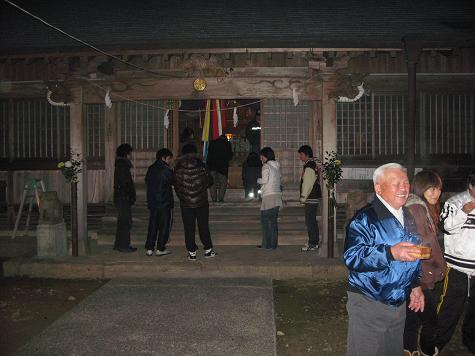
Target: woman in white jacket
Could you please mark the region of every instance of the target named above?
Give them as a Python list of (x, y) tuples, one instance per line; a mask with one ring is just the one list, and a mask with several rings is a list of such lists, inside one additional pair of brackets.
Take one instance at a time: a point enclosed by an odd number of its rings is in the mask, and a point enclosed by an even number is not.
[(262, 171), (262, 178), (259, 178), (257, 182), (261, 185), (261, 194), (262, 198), (261, 211), (262, 237), (262, 243), (258, 248), (272, 249), (276, 249), (278, 244), (278, 228), (277, 221), (279, 210), (282, 205), (281, 178), (280, 167), (279, 163), (275, 160), (275, 152), (269, 147), (265, 147), (260, 151), (261, 160), (263, 164)]

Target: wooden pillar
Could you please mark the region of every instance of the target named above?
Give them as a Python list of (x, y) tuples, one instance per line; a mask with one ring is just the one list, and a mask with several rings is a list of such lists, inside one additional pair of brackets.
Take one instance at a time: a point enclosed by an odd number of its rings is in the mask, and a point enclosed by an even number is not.
[(117, 107), (117, 103), (114, 103), (112, 108), (105, 107), (105, 177), (105, 199), (106, 203), (113, 202), (113, 183), (114, 179), (115, 159), (115, 152), (118, 145), (118, 130)]
[[(14, 170), (10, 168), (8, 169), (7, 188), (7, 199), (8, 205), (7, 210), (9, 227), (13, 228), (16, 218), (15, 210), (14, 208), (15, 204), (14, 193), (15, 189)], [(10, 99), (8, 105), (8, 125), (9, 129), (8, 140), (8, 154), (10, 163), (9, 167), (11, 167), (15, 159), (14, 144), (14, 133), (13, 126), (14, 128), (13, 105), (13, 100)]]
[(405, 144), (406, 154), (406, 165), (409, 179), (411, 182), (415, 172), (415, 136), (417, 116), (417, 102), (416, 79), (416, 68), (422, 49), (422, 43), (416, 36), (405, 36), (403, 40), (406, 56), (408, 72), (408, 100), (406, 120), (406, 140)]
[(70, 108), (70, 140), (71, 150), (75, 153), (79, 153), (81, 158), (83, 161), (82, 172), (78, 174), (79, 181), (77, 189), (78, 191), (77, 201), (78, 225), (79, 255), (84, 255), (87, 251), (88, 241), (87, 218), (88, 213), (87, 210), (88, 197), (87, 180), (86, 144), (86, 126), (85, 117), (83, 114), (83, 92), (82, 87), (77, 87), (71, 90), (73, 98), (73, 104)]
[[(333, 90), (334, 84), (333, 75), (327, 75), (323, 77), (322, 86), (322, 150), (323, 160), (325, 157), (325, 152), (337, 151), (337, 138), (336, 115), (336, 101), (328, 95)], [(324, 182), (322, 189), (322, 225), (323, 245), (321, 249), (322, 253), (326, 255), (327, 251), (329, 238), (334, 238), (328, 236), (328, 208), (329, 204), (328, 195), (328, 191)]]

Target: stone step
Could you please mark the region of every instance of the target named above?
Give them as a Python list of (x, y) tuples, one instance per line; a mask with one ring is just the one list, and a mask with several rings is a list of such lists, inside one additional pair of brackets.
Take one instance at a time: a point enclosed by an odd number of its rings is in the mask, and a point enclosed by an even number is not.
[[(261, 244), (262, 235), (260, 231), (242, 233), (218, 233), (211, 231), (212, 240), (214, 245), (219, 246), (234, 246), (232, 245), (253, 246)], [(298, 231), (288, 232), (279, 230), (279, 245), (305, 245), (308, 240), (308, 236), (306, 232)], [(97, 237), (97, 244), (112, 247), (116, 236), (112, 233), (105, 234), (99, 233)], [(169, 246), (184, 246), (184, 235), (175, 231), (170, 235)], [(146, 238), (146, 233), (139, 234), (137, 233), (131, 233), (131, 244), (137, 247), (140, 247), (144, 245)], [(197, 243), (199, 243), (199, 237), (197, 233), (196, 238)]]

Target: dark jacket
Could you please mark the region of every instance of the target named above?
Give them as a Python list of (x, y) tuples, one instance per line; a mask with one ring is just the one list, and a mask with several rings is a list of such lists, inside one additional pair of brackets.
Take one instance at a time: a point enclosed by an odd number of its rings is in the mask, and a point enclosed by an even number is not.
[(145, 179), (147, 191), (147, 205), (149, 209), (172, 209), (174, 204), (173, 197), (172, 185), (173, 181), (173, 172), (166, 163), (161, 158), (148, 168)]
[(258, 157), (254, 158), (250, 157), (243, 163), (242, 170), (242, 179), (244, 187), (257, 187), (257, 179), (261, 177), (262, 163)]
[(118, 199), (123, 199), (127, 198), (130, 204), (134, 204), (136, 200), (136, 193), (134, 184), (130, 170), (132, 168), (132, 164), (128, 158), (117, 157), (115, 162), (114, 181), (114, 202)]
[(300, 183), (300, 193), (301, 201), (307, 204), (318, 204), (322, 195), (320, 183), (320, 173), (317, 161), (313, 158), (311, 158), (305, 162), (302, 172), (302, 175)]
[(359, 210), (347, 226), (343, 258), (346, 265), (349, 270), (349, 279), (350, 290), (364, 295), (371, 299), (390, 305), (398, 306), (405, 302), (412, 288), (418, 285), (421, 261), (417, 260), (413, 262), (405, 262), (394, 260), (390, 251), (391, 246), (403, 241), (419, 244), (421, 239), (415, 234), (416, 226), (413, 218), (407, 208), (403, 206), (404, 220), (404, 227), (376, 196), (373, 202)]
[(210, 171), (215, 171), (227, 177), (228, 173), (229, 162), (233, 156), (232, 147), (229, 141), (224, 137), (219, 136), (216, 140), (211, 141), (209, 147), (208, 151), (207, 160), (208, 167)]
[(417, 228), (417, 232), (423, 242), (431, 244), (431, 259), (422, 260), (422, 271), (420, 284), (423, 289), (434, 289), (436, 282), (440, 281), (444, 278), (447, 266), (440, 248), (437, 237), (437, 228), (429, 214), (428, 209), (424, 201), (418, 196), (411, 194), (406, 204), (406, 205), (414, 218)]
[(181, 207), (196, 208), (208, 204), (208, 188), (212, 182), (205, 165), (200, 156), (196, 154), (187, 154), (180, 157), (177, 161), (175, 167), (174, 181), (175, 191), (180, 201)]
[(246, 138), (252, 146), (253, 145), (260, 145), (261, 127), (260, 123), (255, 119), (251, 119), (253, 120), (249, 121), (246, 127)]

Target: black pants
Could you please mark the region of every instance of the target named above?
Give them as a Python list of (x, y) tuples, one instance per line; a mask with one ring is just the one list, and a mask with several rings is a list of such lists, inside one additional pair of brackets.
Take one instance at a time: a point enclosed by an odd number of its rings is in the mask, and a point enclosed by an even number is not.
[(199, 236), (205, 250), (211, 249), (213, 247), (210, 234), (209, 227), (209, 207), (207, 203), (206, 205), (195, 208), (191, 208), (181, 207), (181, 212), (183, 221), (185, 237), (185, 241), (186, 247), (189, 252), (195, 252), (198, 248), (195, 241), (195, 233), (196, 221), (198, 225)]
[(221, 202), (224, 201), (224, 197), (226, 192), (227, 184), (227, 177), (224, 175), (216, 171), (211, 171), (210, 174), (212, 176), (213, 180), (213, 185), (209, 188), (210, 190), (210, 194), (213, 202), (217, 202), (217, 201)]
[(406, 301), (407, 308), (406, 309), (406, 317), (404, 333), (404, 349), (408, 350), (412, 352), (418, 350), (418, 341), (419, 327), (422, 326), (420, 337), (420, 344), (422, 352), (428, 355), (433, 355), (435, 351), (435, 337), (437, 318), (436, 303), (433, 290), (425, 289), (423, 291), (425, 299), (425, 306), (423, 312), (413, 312), (408, 306), (411, 300)]
[[(475, 353), (475, 278), (471, 278), (470, 283), (470, 297), (468, 297), (468, 275), (452, 268), (449, 268), (444, 281), (444, 287), (442, 292), (438, 309), (438, 319), (436, 335), (436, 344), (440, 351), (450, 340), (456, 328), (459, 319), (463, 312), (465, 307), (465, 316), (462, 326), (462, 343), (473, 353)], [(465, 306), (467, 300), (468, 300), (466, 307)]]
[(262, 243), (261, 244), (262, 248), (267, 249), (276, 249), (278, 245), (278, 220), (279, 206), (273, 208), (265, 210), (261, 210), (262, 239)]
[[(147, 238), (145, 246), (145, 250), (154, 250), (156, 245), (158, 250), (164, 251), (169, 238), (172, 225), (173, 215), (173, 209), (168, 208), (166, 209), (151, 209), (150, 212), (148, 230)], [(157, 234), (158, 236), (158, 244), (157, 241)]]
[(317, 219), (316, 220), (317, 214), (317, 210), (318, 204), (305, 204), (305, 223), (307, 228), (308, 236), (308, 246), (315, 246), (319, 244), (319, 229)]
[(128, 198), (117, 198), (114, 202), (116, 208), (118, 212), (117, 226), (114, 247), (122, 249), (128, 248), (130, 245), (130, 233), (132, 225), (132, 218), (131, 205)]

